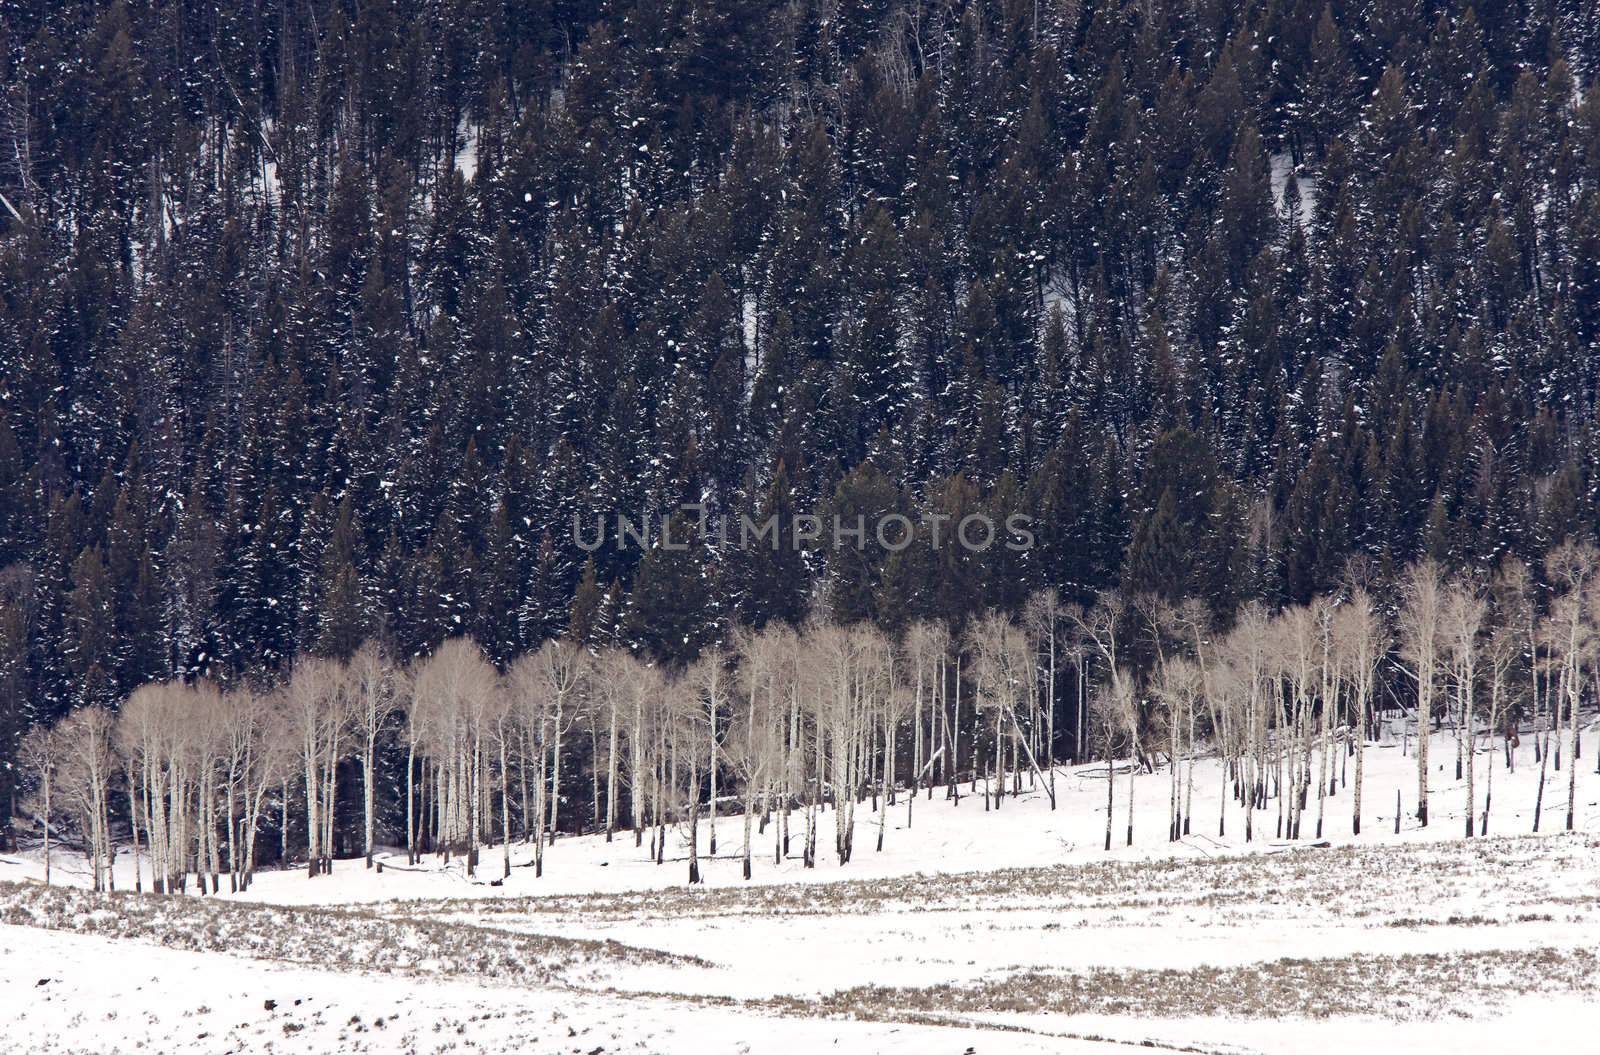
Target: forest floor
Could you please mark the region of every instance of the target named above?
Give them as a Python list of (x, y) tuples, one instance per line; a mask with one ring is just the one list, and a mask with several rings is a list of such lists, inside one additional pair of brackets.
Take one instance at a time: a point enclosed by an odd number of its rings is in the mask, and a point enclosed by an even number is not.
[[(412, 870), (393, 855), (383, 873), (341, 860), (330, 877), (264, 872), (248, 896), (151, 898), (42, 887), (36, 854), (0, 858), (0, 1013), (8, 1052), (694, 1052), (1111, 1052), (1117, 1050), (1317, 1053), (1354, 1043), (1372, 1051), (1501, 1052), (1511, 1045), (1587, 1050), (1600, 1007), (1600, 785), (1591, 733), (1578, 774), (1575, 833), (1564, 833), (1568, 770), (1547, 772), (1542, 835), (1529, 835), (1538, 768), (1526, 739), (1513, 772), (1487, 750), (1477, 755), (1479, 811), (1485, 765), (1496, 766), (1490, 838), (1462, 839), (1465, 784), (1454, 781), (1454, 740), (1436, 739), (1432, 824), (1423, 830), (1411, 816), (1416, 770), (1399, 745), (1369, 748), (1363, 835), (1351, 835), (1349, 783), (1327, 802), (1323, 841), (1275, 839), (1276, 803), (1256, 815), (1256, 840), (1244, 843), (1242, 810), (1229, 806), (1226, 837), (1216, 836), (1221, 795), (1215, 762), (1197, 764), (1190, 836), (1168, 841), (1169, 773), (1135, 775), (1135, 846), (1125, 847), (1127, 773), (1116, 774), (1113, 852), (1104, 853), (1105, 766), (1059, 769), (1055, 811), (1039, 783), (986, 812), (982, 794), (918, 799), (907, 830), (903, 794), (888, 816), (881, 854), (870, 800), (859, 808), (854, 861), (840, 867), (832, 857), (831, 812), (819, 836), (819, 868), (772, 862), (774, 827), (758, 839), (755, 880), (741, 881), (741, 818), (722, 818), (705, 886), (686, 888), (683, 834), (669, 828), (668, 863), (656, 866), (628, 835), (560, 839), (546, 854), (546, 875), (534, 879), (529, 846), (512, 847), (513, 874), (498, 887), (503, 857), (486, 850), (477, 878), (431, 857)], [(56, 855), (55, 883), (82, 884), (81, 862)], [(1395, 789), (1402, 792), (1402, 832), (1394, 834)]]

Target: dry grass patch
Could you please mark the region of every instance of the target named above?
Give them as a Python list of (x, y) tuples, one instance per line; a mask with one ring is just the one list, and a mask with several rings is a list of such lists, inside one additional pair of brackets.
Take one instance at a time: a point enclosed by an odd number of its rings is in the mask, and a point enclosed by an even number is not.
[(1179, 970), (1101, 970), (1064, 974), (1027, 971), (969, 985), (951, 984), (919, 988), (866, 986), (840, 991), (815, 1004), (785, 999), (773, 1003), (795, 1014), (814, 1006), (816, 1013), (889, 1020), (930, 1015), (1003, 1013), (1102, 1014), (1144, 1018), (1209, 1017), (1263, 1018), (1368, 1015), (1400, 1020), (1468, 1013), (1510, 995), (1533, 991), (1595, 992), (1600, 989), (1600, 959), (1586, 949), (1541, 948), (1533, 950), (1282, 960), (1244, 966)]
[(701, 959), (617, 943), (513, 932), (442, 921), (382, 917), (359, 911), (273, 907), (189, 896), (162, 896), (126, 893), (106, 894), (58, 887), (0, 882), (0, 923), (143, 941), (196, 952), (217, 952), (323, 967), (482, 977), (521, 983), (551, 983), (581, 980), (596, 969), (619, 965), (658, 964), (709, 966)]
[(394, 917), (471, 915), (483, 918), (548, 914), (607, 920), (753, 915), (796, 916), (938, 911), (1055, 909), (1111, 911), (1174, 908), (1255, 909), (1268, 904), (1332, 920), (1370, 917), (1382, 924), (1385, 904), (1406, 905), (1418, 883), (1427, 883), (1437, 902), (1452, 896), (1478, 897), (1488, 884), (1502, 883), (1519, 904), (1554, 903), (1574, 895), (1562, 887), (1563, 876), (1600, 872), (1600, 836), (1577, 834), (1534, 837), (1501, 837), (1449, 842), (1313, 848), (1293, 845), (1274, 852), (1140, 862), (1114, 862), (825, 882), (796, 881), (781, 885), (716, 888), (675, 887), (614, 894), (408, 900), (388, 903), (373, 910)]

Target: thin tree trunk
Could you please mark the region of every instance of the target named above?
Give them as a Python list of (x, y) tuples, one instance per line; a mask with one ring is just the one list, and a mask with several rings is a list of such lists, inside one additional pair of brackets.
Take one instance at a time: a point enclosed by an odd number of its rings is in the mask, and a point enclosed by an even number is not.
[(376, 733), (370, 722), (366, 737), (366, 746), (363, 758), (363, 775), (364, 847), (366, 868), (370, 869), (373, 865), (374, 849), (375, 803), (375, 751)]
[(1107, 796), (1104, 850), (1110, 852), (1112, 845), (1112, 837), (1114, 821), (1114, 787), (1115, 779), (1111, 738), (1107, 734), (1105, 755), (1107, 774)]

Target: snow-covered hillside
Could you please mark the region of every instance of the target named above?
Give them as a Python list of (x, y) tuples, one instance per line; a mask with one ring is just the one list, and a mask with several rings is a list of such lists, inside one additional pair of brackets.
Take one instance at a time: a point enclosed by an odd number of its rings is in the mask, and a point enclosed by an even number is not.
[[(1453, 779), (1454, 740), (1437, 738), (1430, 827), (1415, 826), (1415, 759), (1396, 742), (1368, 746), (1363, 835), (1351, 836), (1352, 787), (1343, 783), (1326, 803), (1323, 840), (1244, 839), (1241, 808), (1223, 797), (1215, 762), (1196, 764), (1190, 835), (1168, 841), (1169, 771), (1133, 775), (1134, 846), (1124, 844), (1129, 774), (1116, 772), (1113, 851), (1105, 853), (1105, 766), (1058, 769), (1056, 810), (1038, 785), (986, 812), (982, 785), (949, 802), (945, 789), (859, 816), (856, 859), (842, 868), (824, 851), (815, 871), (772, 859), (776, 824), (757, 837), (755, 879), (741, 880), (742, 818), (723, 816), (704, 886), (688, 888), (684, 845), (673, 845), (660, 866), (628, 837), (559, 839), (536, 880), (523, 845), (512, 847), (513, 874), (499, 884), (501, 851), (487, 851), (476, 880), (432, 857), (413, 870), (391, 855), (381, 873), (349, 860), (316, 880), (291, 871), (262, 874), (247, 899), (190, 895), (161, 899), (43, 889), (36, 855), (4, 859), (0, 892), (0, 993), (22, 1051), (575, 1051), (1113, 1051), (1107, 1040), (1194, 1051), (1324, 1051), (1333, 1032), (1375, 1050), (1491, 1051), (1515, 1041), (1574, 1051), (1599, 987), (1600, 786), (1592, 731), (1578, 772), (1577, 833), (1547, 834), (1563, 825), (1568, 769), (1546, 768), (1544, 835), (1529, 835), (1540, 769), (1526, 740), (1508, 771), (1503, 754), (1480, 750), (1477, 810), (1482, 813), (1486, 766), (1495, 767), (1488, 838), (1460, 840), (1466, 785)], [(52, 877), (81, 887), (86, 870), (57, 854)], [(123, 857), (117, 885), (131, 885), (132, 859)], [(1272, 807), (1256, 819), (1271, 837)], [(1404, 816), (1394, 835), (1395, 791)], [(871, 849), (883, 818), (884, 850)]]

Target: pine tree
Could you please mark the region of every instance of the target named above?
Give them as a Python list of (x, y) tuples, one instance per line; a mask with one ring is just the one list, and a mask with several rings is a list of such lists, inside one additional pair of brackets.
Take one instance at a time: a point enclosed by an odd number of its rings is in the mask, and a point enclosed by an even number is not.
[(1314, 34), (1303, 93), (1306, 124), (1316, 152), (1320, 155), (1326, 150), (1335, 131), (1343, 122), (1357, 85), (1357, 78), (1331, 6), (1324, 4)]
[(319, 600), (320, 610), (315, 650), (320, 655), (344, 659), (352, 655), (371, 632), (369, 605), (359, 565), (359, 548), (362, 532), (355, 520), (354, 504), (347, 494), (338, 504), (330, 537), (321, 557)]
[(596, 579), (595, 564), (592, 557), (586, 561), (572, 600), (571, 611), (567, 624), (565, 638), (589, 647), (595, 645), (600, 631), (600, 611), (604, 598)]
[(666, 665), (682, 667), (693, 659), (704, 645), (716, 639), (718, 619), (704, 542), (694, 522), (680, 513), (675, 513), (662, 524), (661, 534), (639, 564), (628, 600), (626, 631), (630, 641)]
[(76, 705), (93, 705), (109, 703), (113, 699), (116, 686), (113, 679), (117, 666), (114, 597), (109, 575), (99, 546), (87, 546), (72, 564), (70, 590), (66, 597), (64, 651), (72, 680), (71, 689)]
[(807, 610), (810, 590), (810, 577), (800, 539), (796, 537), (795, 522), (798, 511), (786, 464), (780, 461), (750, 530), (746, 532), (742, 522), (738, 527), (738, 546), (732, 559), (738, 562), (741, 569), (740, 595), (743, 599), (739, 615), (751, 626), (761, 628), (773, 620), (799, 626)]
[(1196, 595), (1206, 579), (1206, 570), (1200, 562), (1204, 554), (1203, 541), (1211, 518), (1217, 468), (1205, 441), (1184, 427), (1164, 433), (1152, 447), (1137, 501), (1140, 509), (1129, 545), (1124, 585), (1130, 594), (1155, 593), (1174, 600)]

